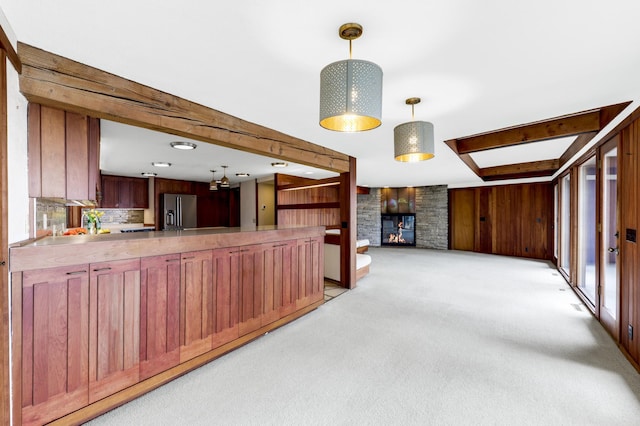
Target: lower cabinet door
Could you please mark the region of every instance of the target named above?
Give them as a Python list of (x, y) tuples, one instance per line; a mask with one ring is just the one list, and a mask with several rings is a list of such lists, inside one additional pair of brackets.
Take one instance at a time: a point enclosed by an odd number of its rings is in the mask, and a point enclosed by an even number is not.
[(264, 310), (263, 324), (267, 324), (275, 321), (291, 313), (295, 310), (295, 301), (297, 297), (297, 240), (292, 240), (283, 242), (269, 243), (264, 245)]
[(323, 244), (322, 237), (317, 237), (313, 238), (307, 238), (298, 240), (297, 259), (297, 289), (298, 293), (296, 303), (296, 309), (300, 309), (318, 301), (323, 298), (324, 284), (324, 276), (323, 267), (324, 263), (323, 252)]
[(222, 248), (213, 250), (213, 279), (214, 335), (212, 341), (212, 348), (218, 347), (239, 337), (239, 292), (238, 279), (239, 257), (236, 253), (232, 253), (238, 248)]
[(236, 269), (237, 284), (239, 288), (239, 335), (241, 336), (256, 330), (262, 326), (264, 311), (264, 250), (262, 245), (250, 245), (241, 247), (234, 248), (235, 254), (231, 254), (233, 263)]
[(22, 424), (43, 424), (87, 405), (89, 401), (89, 365), (88, 348), (89, 326), (89, 264), (23, 272), (22, 310)]
[(180, 317), (180, 362), (184, 362), (210, 350), (212, 345), (212, 336), (214, 332), (214, 301), (212, 272), (212, 250), (204, 250), (195, 252), (181, 253)]
[(180, 290), (181, 262), (179, 254), (141, 258), (140, 349), (140, 380), (143, 380), (179, 364), (180, 358), (180, 322)]
[(310, 238), (309, 243), (311, 251), (311, 258), (309, 261), (309, 266), (311, 270), (310, 279), (311, 277), (311, 301), (314, 303), (324, 299), (324, 237), (318, 237)]
[(94, 402), (138, 382), (139, 374), (140, 290), (140, 259), (134, 259), (90, 264), (90, 318), (89, 341), (89, 368), (90, 402)]

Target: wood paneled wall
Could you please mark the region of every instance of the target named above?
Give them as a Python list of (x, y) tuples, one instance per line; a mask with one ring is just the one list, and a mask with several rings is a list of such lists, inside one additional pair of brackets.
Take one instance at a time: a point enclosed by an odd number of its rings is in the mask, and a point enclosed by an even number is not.
[(336, 243), (340, 243), (340, 285), (346, 288), (354, 288), (356, 281), (356, 250), (355, 246), (356, 236), (356, 193), (357, 189), (355, 176), (356, 166), (355, 158), (350, 157), (350, 172), (346, 172), (335, 178), (317, 179), (302, 178), (284, 174), (276, 174), (274, 178), (276, 191), (276, 216), (278, 225), (295, 225), (324, 226), (328, 229), (340, 229), (339, 239)]
[[(637, 368), (640, 363), (640, 252), (637, 241), (632, 241), (630, 233), (637, 232), (640, 223), (639, 194), (638, 186), (640, 181), (639, 147), (640, 141), (640, 118), (621, 131), (621, 151), (619, 155), (619, 201), (620, 223), (619, 228), (620, 236), (619, 241), (620, 255), (619, 259), (620, 267), (620, 344), (635, 363)], [(633, 330), (631, 336), (629, 326)]]
[(486, 253), (542, 259), (551, 259), (552, 255), (553, 186), (549, 183), (537, 183), (471, 188), (451, 189), (449, 193), (450, 201), (450, 249), (465, 250)]
[(277, 174), (276, 179), (276, 203), (277, 221), (278, 225), (303, 224), (311, 226), (325, 226), (329, 228), (340, 228), (340, 199), (339, 193), (340, 183), (338, 178), (318, 180), (299, 178), (289, 175)]

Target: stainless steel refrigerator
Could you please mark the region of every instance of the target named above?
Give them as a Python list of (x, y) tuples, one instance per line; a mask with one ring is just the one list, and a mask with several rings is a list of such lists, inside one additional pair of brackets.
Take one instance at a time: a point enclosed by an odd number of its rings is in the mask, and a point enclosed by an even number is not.
[(163, 194), (163, 230), (181, 230), (187, 228), (197, 228), (197, 196), (184, 194)]

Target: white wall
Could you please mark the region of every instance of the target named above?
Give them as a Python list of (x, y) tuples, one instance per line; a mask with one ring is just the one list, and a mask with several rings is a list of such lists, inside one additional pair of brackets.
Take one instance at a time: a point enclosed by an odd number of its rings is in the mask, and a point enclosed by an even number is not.
[(269, 182), (258, 182), (257, 186), (258, 188), (258, 225), (275, 225), (275, 190), (273, 181)]
[(240, 183), (240, 219), (241, 227), (252, 227), (256, 226), (256, 180), (251, 180)]
[[(8, 242), (12, 243), (29, 238), (29, 211), (27, 157), (27, 100), (19, 93), (19, 86), (18, 75), (11, 63), (7, 59), (7, 92), (8, 148)], [(15, 49), (17, 45), (16, 38), (2, 10), (0, 10), (0, 24), (11, 41)]]

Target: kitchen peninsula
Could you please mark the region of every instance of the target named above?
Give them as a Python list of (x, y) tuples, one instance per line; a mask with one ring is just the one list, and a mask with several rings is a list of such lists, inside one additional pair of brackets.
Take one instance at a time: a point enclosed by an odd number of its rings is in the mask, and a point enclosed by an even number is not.
[(13, 357), (22, 363), (14, 366), (21, 374), (21, 380), (14, 384), (14, 391), (22, 397), (22, 424), (43, 424), (57, 419), (65, 423), (80, 423), (151, 390), (316, 308), (323, 303), (323, 251), (324, 227), (227, 228), (43, 238), (14, 245), (9, 249), (13, 292), (12, 307)]

